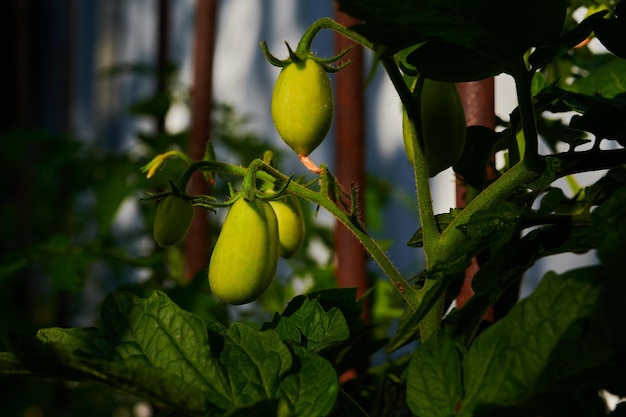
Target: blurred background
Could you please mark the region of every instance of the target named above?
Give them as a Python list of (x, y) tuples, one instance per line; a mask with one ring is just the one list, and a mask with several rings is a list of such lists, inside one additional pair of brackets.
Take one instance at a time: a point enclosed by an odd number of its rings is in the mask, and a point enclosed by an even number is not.
[[(281, 261), (277, 282), (257, 304), (229, 309), (211, 299), (203, 268), (189, 269), (189, 254), (199, 247), (204, 255), (195, 261), (204, 264), (224, 212), (204, 213), (205, 241), (199, 244), (189, 241), (177, 248), (156, 248), (151, 235), (155, 204), (139, 201), (149, 193), (161, 191), (185, 169), (181, 161), (171, 161), (149, 181), (140, 170), (153, 156), (175, 148), (192, 153), (194, 134), (211, 140), (218, 159), (243, 165), (273, 148), (278, 166), (284, 173), (313, 178), (275, 133), (270, 114), (271, 90), (280, 70), (265, 61), (258, 44), (266, 40), (271, 52), (279, 58), (287, 57), (286, 41), (294, 48), (306, 28), (320, 17), (336, 15), (334, 1), (251, 0), (6, 0), (1, 14), (3, 49), (0, 71), (0, 159), (3, 170), (0, 204), (0, 336), (13, 332), (32, 334), (40, 327), (96, 326), (100, 303), (109, 292), (123, 289), (146, 295), (153, 288), (165, 289), (178, 304), (206, 318), (226, 322), (235, 318), (259, 323), (281, 309), (296, 293), (335, 286), (334, 222), (326, 212), (305, 205), (308, 229), (305, 247), (292, 261)], [(363, 211), (366, 223), (404, 275), (414, 276), (424, 264), (420, 253), (405, 244), (418, 228), (413, 175), (402, 145), (400, 102), (381, 68), (375, 68), (366, 50), (358, 68), (366, 82), (363, 98), (364, 150)], [(38, 380), (0, 380), (3, 416), (152, 416), (151, 405), (93, 386)], [(372, 319), (385, 323), (398, 317), (402, 304), (375, 265), (366, 264), (367, 283), (373, 288)], [(450, 169), (432, 180), (436, 214), (455, 206), (455, 181)], [(504, 75), (495, 79), (496, 113), (505, 121), (515, 105), (513, 82)], [(569, 269), (580, 260), (575, 256), (540, 262), (524, 279), (521, 295), (528, 294), (546, 269)], [(316, 163), (327, 163), (333, 172), (345, 154), (336, 154), (334, 128), (327, 139), (311, 156)], [(315, 38), (314, 51), (322, 57), (336, 54), (336, 38), (327, 30)], [(210, 193), (220, 198), (228, 195), (227, 183), (218, 181)], [(211, 54), (209, 66), (197, 66)]]

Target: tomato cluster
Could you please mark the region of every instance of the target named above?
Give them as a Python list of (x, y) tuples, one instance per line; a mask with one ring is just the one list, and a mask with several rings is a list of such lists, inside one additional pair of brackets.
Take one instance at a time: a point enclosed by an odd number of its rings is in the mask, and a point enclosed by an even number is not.
[(292, 197), (268, 202), (258, 198), (248, 201), (241, 197), (233, 204), (226, 217), (211, 257), (208, 272), (208, 278), (212, 293), (222, 302), (237, 305), (252, 302), (262, 295), (271, 283), (277, 269), (279, 256), (290, 257), (301, 247), (304, 236), (304, 226), (298, 201)]

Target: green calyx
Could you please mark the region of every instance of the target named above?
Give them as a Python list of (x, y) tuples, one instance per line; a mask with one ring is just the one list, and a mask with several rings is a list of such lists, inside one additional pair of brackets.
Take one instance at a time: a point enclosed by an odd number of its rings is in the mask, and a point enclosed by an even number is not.
[(283, 68), (292, 63), (298, 63), (303, 62), (308, 59), (310, 59), (320, 64), (326, 72), (333, 73), (338, 71), (344, 68), (352, 62), (349, 60), (338, 65), (334, 65), (352, 49), (352, 46), (345, 49), (338, 54), (328, 58), (321, 58), (311, 52), (307, 49), (301, 49), (302, 44), (301, 42), (295, 52), (287, 42), (285, 42), (288, 50), (289, 56), (287, 59), (279, 59), (270, 52), (266, 42), (262, 41), (260, 44), (261, 49), (267, 61), (276, 67)]

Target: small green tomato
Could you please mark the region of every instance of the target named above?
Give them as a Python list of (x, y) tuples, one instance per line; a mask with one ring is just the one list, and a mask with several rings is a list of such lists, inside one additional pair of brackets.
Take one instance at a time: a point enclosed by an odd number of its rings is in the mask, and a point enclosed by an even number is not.
[(298, 199), (294, 196), (287, 196), (286, 198), (273, 200), (269, 202), (275, 212), (278, 222), (280, 254), (283, 258), (290, 258), (298, 251), (302, 244), (305, 236), (305, 228), (303, 220), (302, 210)]
[(158, 203), (156, 210), (154, 222), (153, 232), (156, 243), (162, 247), (174, 246), (182, 241), (185, 237), (191, 225), (194, 214), (194, 208), (192, 203), (188, 200), (179, 196), (173, 195), (169, 195)]
[(334, 106), (330, 79), (323, 66), (310, 58), (290, 63), (281, 70), (274, 88), (271, 105), (271, 115), (277, 131), (286, 144), (290, 147), (299, 155), (307, 156), (322, 143), (328, 132), (332, 122)]

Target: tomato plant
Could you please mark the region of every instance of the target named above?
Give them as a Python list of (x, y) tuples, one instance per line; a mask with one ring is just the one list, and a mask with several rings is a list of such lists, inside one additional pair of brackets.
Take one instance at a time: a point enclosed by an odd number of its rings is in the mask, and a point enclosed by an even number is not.
[[(287, 60), (276, 59), (262, 42), (261, 47), (270, 65), (297, 70), (297, 61), (312, 63), (314, 81), (324, 77), (342, 55), (321, 59), (311, 52), (312, 41), (322, 29), (331, 29), (367, 48), (386, 73), (406, 111), (405, 128), (411, 135), (419, 225), (407, 244), (426, 260), (424, 268), (405, 273), (398, 270), (380, 243), (359, 220), (357, 193), (344, 190), (325, 163), (313, 168), (313, 179), (285, 174), (265, 155), (243, 167), (210, 155), (196, 162), (177, 152), (155, 155), (154, 166), (181, 155), (185, 165), (176, 181), (181, 190), (195, 172), (202, 172), (238, 193), (190, 196), (194, 205), (215, 211), (228, 210), (208, 271), (210, 288), (226, 302), (249, 302), (260, 295), (277, 268), (280, 239), (280, 223), (267, 200), (299, 199), (327, 211), (355, 235), (390, 283), (386, 288), (402, 299), (402, 314), (392, 328), (362, 320), (363, 300), (355, 300), (356, 289), (327, 289), (298, 295), (257, 328), (240, 320), (206, 320), (180, 308), (160, 289), (143, 298), (127, 292), (113, 292), (103, 304), (99, 327), (41, 329), (36, 336), (10, 336), (7, 351), (0, 353), (0, 372), (7, 375), (35, 375), (102, 382), (162, 405), (165, 415), (233, 416), (255, 414), (289, 416), (481, 416), (502, 415), (519, 416), (622, 415), (622, 406), (610, 410), (603, 394), (626, 397), (625, 358), (623, 253), (626, 249), (626, 89), (626, 55), (623, 49), (626, 2), (603, 1), (604, 10), (577, 22), (572, 15), (584, 2), (565, 1), (381, 2), (374, 0), (339, 0), (338, 5), (361, 22), (349, 29), (326, 17), (311, 25)], [(495, 130), (482, 126), (460, 127), (461, 114), (454, 110), (448, 126), (447, 118), (427, 112), (421, 96), (417, 101), (408, 79), (417, 75), (437, 83), (470, 82), (505, 73), (515, 81), (517, 105)], [(552, 255), (595, 253), (596, 262), (545, 275), (530, 296), (517, 300), (493, 323), (484, 323), (485, 314), (537, 262)], [(457, 181), (472, 189), (466, 207), (435, 214), (429, 177), (452, 164)], [(452, 304), (471, 264), (477, 271), (471, 283), (473, 294), (462, 307)], [(298, 118), (297, 133), (326, 130), (326, 117)], [(594, 35), (607, 49), (595, 54), (583, 42)], [(415, 134), (443, 134), (436, 144), (455, 139), (433, 152), (430, 139)], [(583, 185), (579, 174), (593, 172), (600, 178)], [(451, 109), (448, 98), (458, 104), (454, 90), (447, 90), (445, 109)], [(492, 153), (499, 152), (504, 162), (495, 166)], [(384, 297), (386, 292), (374, 289), (367, 297)], [(289, 93), (300, 90), (306, 99), (308, 89), (289, 87)], [(483, 175), (488, 164), (495, 176)]]

